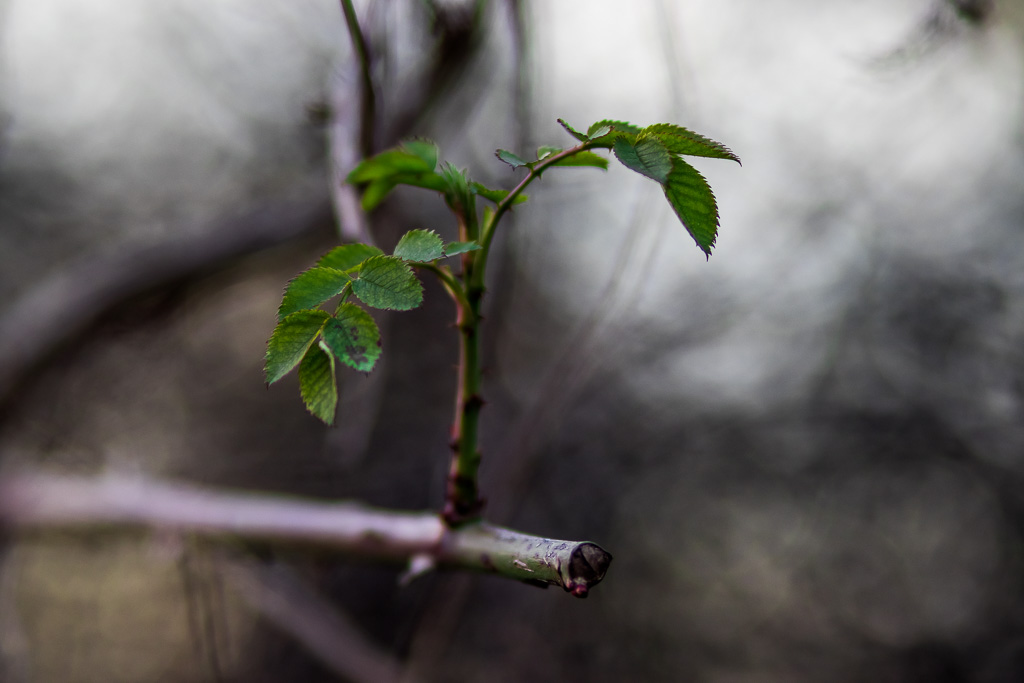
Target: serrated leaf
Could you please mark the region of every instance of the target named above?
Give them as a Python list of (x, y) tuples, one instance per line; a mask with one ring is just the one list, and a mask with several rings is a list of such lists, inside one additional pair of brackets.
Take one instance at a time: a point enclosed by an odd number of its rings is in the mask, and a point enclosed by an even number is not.
[(627, 122), (607, 119), (593, 123), (588, 129), (589, 140), (601, 147), (610, 148), (618, 138), (624, 138), (633, 143), (640, 132), (640, 128)]
[(467, 252), (481, 249), (481, 247), (476, 241), (469, 241), (465, 242), (452, 242), (445, 246), (445, 256), (448, 257), (459, 255)]
[(326, 322), (331, 316), (324, 311), (302, 310), (291, 314), (279, 322), (269, 339), (265, 360), (265, 373), (267, 384), (273, 384), (293, 369), (301, 360), (320, 332)]
[(607, 127), (618, 132), (636, 135), (641, 132), (641, 128), (631, 123), (619, 120), (603, 119), (592, 124), (588, 129), (588, 133), (592, 138), (603, 137), (594, 134), (601, 129)]
[(442, 168), (442, 175), (445, 185), (445, 199), (449, 206), (457, 213), (467, 216), (474, 215), (475, 209), (475, 195), (471, 188), (466, 172), (458, 169), (450, 163), (445, 163)]
[(330, 319), (323, 328), (323, 342), (339, 360), (359, 372), (370, 372), (381, 354), (379, 329), (371, 316), (357, 305), (345, 301), (339, 307), (334, 318)]
[(378, 247), (360, 243), (350, 243), (333, 248), (318, 260), (317, 266), (346, 271), (357, 266), (370, 257), (383, 254)]
[(608, 158), (588, 151), (582, 151), (555, 162), (552, 166), (597, 167), (603, 169), (608, 169)]
[(354, 184), (362, 184), (382, 179), (390, 178), (399, 174), (415, 174), (433, 172), (434, 164), (428, 159), (422, 158), (419, 154), (400, 148), (393, 148), (382, 152), (358, 164), (347, 176), (347, 182)]
[(628, 168), (664, 184), (673, 166), (673, 159), (663, 144), (655, 137), (637, 138), (635, 144), (624, 137), (616, 139), (613, 145), (614, 155)]
[[(510, 191), (491, 189), (475, 181), (471, 183), (472, 192), (496, 204), (504, 200)], [(513, 201), (513, 204), (519, 204), (527, 201), (528, 196), (520, 192)]]
[(576, 139), (581, 142), (586, 142), (588, 139), (587, 135), (581, 133), (575, 129), (563, 119), (559, 118), (558, 121), (559, 124)]
[(407, 232), (399, 241), (394, 250), (394, 255), (407, 261), (420, 262), (428, 262), (445, 257), (444, 244), (439, 236), (433, 231), (418, 229)]
[(561, 148), (548, 145), (545, 145), (538, 148), (537, 152), (537, 156), (538, 160), (542, 160), (547, 157), (553, 154), (563, 151), (563, 149)]
[(680, 158), (676, 157), (673, 161), (673, 167), (664, 186), (665, 195), (673, 209), (700, 248), (709, 257), (716, 240), (719, 218), (716, 199), (708, 183), (698, 171)]
[(509, 165), (514, 169), (520, 167), (529, 165), (528, 163), (520, 157), (509, 151), (501, 149), (498, 149), (495, 154), (500, 160)]
[(289, 282), (282, 301), (278, 311), (278, 321), (299, 310), (315, 308), (328, 299), (340, 293), (348, 284), (352, 282), (352, 278), (342, 270), (326, 267), (315, 267), (301, 273)]
[(324, 344), (321, 340), (320, 345), (312, 346), (308, 349), (301, 362), (298, 374), (300, 386), (300, 393), (307, 410), (320, 420), (329, 425), (334, 422), (338, 396), (336, 382), (334, 357), (322, 348)]
[(658, 138), (670, 153), (733, 160), (741, 164), (738, 156), (722, 144), (680, 126), (672, 124), (663, 123), (649, 126), (642, 131), (642, 136), (652, 135)]
[(422, 302), (422, 286), (408, 265), (399, 258), (392, 256), (375, 256), (363, 262), (358, 278), (352, 283), (353, 292), (366, 304), (375, 308), (397, 310), (408, 310), (418, 307)]

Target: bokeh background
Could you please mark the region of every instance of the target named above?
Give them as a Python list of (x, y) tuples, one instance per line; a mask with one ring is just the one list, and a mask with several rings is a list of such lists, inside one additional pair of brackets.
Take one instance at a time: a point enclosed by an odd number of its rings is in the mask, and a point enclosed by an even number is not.
[[(489, 185), (511, 187), (517, 176), (491, 153), (569, 142), (556, 117), (583, 127), (600, 118), (679, 123), (728, 144), (745, 164), (698, 160), (719, 199), (723, 223), (715, 254), (706, 262), (650, 182), (625, 170), (568, 169), (538, 182), (501, 237), (488, 300), (484, 486), (493, 520), (539, 534), (598, 541), (616, 556), (608, 577), (587, 601), (487, 577), (441, 574), (398, 585), (402, 569), (282, 549), (230, 550), (251, 572), (227, 571), (220, 547), (159, 533), (7, 536), (0, 561), (0, 679), (7, 681), (173, 681), (382, 680), (382, 671), (408, 681), (1007, 682), (1024, 680), (1024, 8), (1020, 0), (646, 0), (633, 2), (356, 2), (371, 47), (377, 92), (371, 136), (361, 139), (359, 79), (339, 4), (322, 0), (260, 1), (6, 0), (0, 17), (0, 468), (84, 474), (129, 473), (241, 490), (360, 500), (408, 509), (437, 508), (443, 495), (455, 347), (448, 300), (431, 281), (423, 309), (382, 317), (386, 353), (372, 376), (343, 373), (338, 427), (326, 429), (303, 411), (293, 379), (265, 389), (261, 359), (285, 282), (353, 230), (336, 184), (368, 143), (378, 150), (412, 135), (435, 139), (444, 156)], [(368, 219), (373, 238), (386, 248), (410, 227), (454, 234), (440, 198), (402, 190)], [(338, 656), (287, 626), (268, 594), (284, 595)]]

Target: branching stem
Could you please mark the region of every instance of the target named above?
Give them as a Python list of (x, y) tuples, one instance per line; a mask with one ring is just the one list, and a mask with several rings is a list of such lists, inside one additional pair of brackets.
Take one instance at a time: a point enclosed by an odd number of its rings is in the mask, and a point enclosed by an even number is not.
[[(460, 287), (454, 287), (446, 281), (440, 268), (435, 271), (442, 279), (457, 305), (457, 326), (460, 337), (460, 350), (456, 399), (451, 442), (453, 454), (447, 486), (444, 518), (449, 526), (456, 527), (479, 520), (485, 502), (479, 496), (478, 475), (481, 458), (478, 443), (480, 413), (484, 403), (481, 393), (481, 357), (480, 330), (482, 298), (485, 292), (485, 272), (491, 244), (497, 224), (511, 207), (518, 196), (550, 166), (592, 147), (592, 142), (584, 142), (574, 147), (552, 155), (536, 163), (525, 178), (497, 205), (493, 212), (485, 212), (479, 238), (480, 250), (464, 253)], [(465, 231), (464, 222), (460, 218), (460, 232)]]

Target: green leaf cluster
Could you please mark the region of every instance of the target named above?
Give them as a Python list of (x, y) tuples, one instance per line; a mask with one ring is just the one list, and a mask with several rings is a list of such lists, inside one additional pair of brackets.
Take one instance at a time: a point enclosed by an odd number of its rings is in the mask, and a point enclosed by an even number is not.
[(681, 156), (697, 156), (732, 160), (740, 163), (739, 157), (722, 144), (680, 126), (664, 123), (656, 124), (642, 128), (626, 122), (611, 120), (603, 120), (593, 123), (584, 134), (560, 119), (559, 123), (575, 138), (590, 147), (611, 149), (617, 159), (626, 167), (659, 183), (662, 187), (667, 200), (700, 249), (709, 257), (716, 239), (719, 223), (717, 202), (711, 189), (704, 177)]
[[(308, 410), (327, 424), (333, 422), (337, 401), (335, 367), (338, 362), (360, 372), (371, 372), (381, 353), (379, 328), (370, 314), (350, 298), (355, 297), (367, 307), (384, 310), (410, 310), (422, 304), (423, 288), (410, 265), (432, 264), (441, 259), (479, 249), (475, 242), (453, 242), (446, 245), (434, 231), (412, 230), (401, 238), (392, 255), (386, 255), (378, 248), (363, 244), (348, 244), (337, 247), (323, 255), (313, 267), (299, 274), (288, 284), (278, 311), (278, 322), (268, 341), (265, 363), (265, 376), (268, 384), (275, 383), (298, 366), (300, 393)], [(340, 298), (333, 313), (320, 309), (322, 305), (336, 297)]]
[[(527, 169), (527, 174), (513, 190), (492, 189), (470, 179), (465, 172), (448, 163), (438, 164), (438, 147), (430, 141), (412, 140), (363, 160), (347, 175), (347, 182), (362, 188), (362, 209), (372, 211), (400, 184), (439, 192), (455, 216), (461, 240), (445, 244), (433, 230), (411, 230), (402, 237), (390, 256), (370, 244), (347, 244), (332, 249), (288, 284), (278, 311), (278, 322), (268, 342), (265, 363), (266, 382), (272, 385), (297, 367), (301, 396), (309, 411), (324, 422), (332, 423), (337, 406), (336, 367), (339, 363), (361, 372), (371, 372), (380, 356), (380, 330), (366, 309), (409, 310), (420, 306), (424, 291), (413, 269), (428, 270), (438, 277), (459, 308), (463, 340), (479, 338), (464, 331), (479, 323), (486, 261), (496, 225), (513, 205), (527, 200), (523, 190), (549, 168), (560, 166), (608, 167), (608, 159), (592, 150), (610, 150), (624, 166), (660, 184), (670, 205), (702, 251), (709, 257), (717, 235), (719, 218), (716, 200), (705, 179), (681, 157), (699, 156), (740, 161), (733, 152), (721, 144), (682, 127), (666, 123), (643, 127), (612, 119), (599, 120), (582, 132), (559, 118), (559, 122), (578, 144), (568, 148), (541, 146), (532, 160), (501, 148), (495, 156), (514, 170)], [(456, 274), (439, 260), (462, 254), (462, 273)], [(476, 203), (478, 197), (492, 203), (478, 217)], [(479, 381), (479, 367), (467, 369), (466, 376)], [(331, 300), (337, 300), (333, 312), (321, 308)], [(472, 456), (472, 443), (465, 450)]]
[[(432, 142), (422, 140), (406, 141), (401, 146), (387, 150), (361, 162), (347, 175), (347, 182), (363, 188), (361, 203), (363, 210), (370, 211), (376, 208), (397, 185), (406, 185), (433, 190), (442, 193), (447, 204), (458, 214), (469, 217), (475, 210), (475, 197), (480, 196), (494, 203), (501, 202), (509, 192), (488, 188), (477, 182), (470, 181), (465, 172), (448, 163), (438, 166), (438, 147)], [(525, 196), (516, 197), (517, 202), (527, 201)]]

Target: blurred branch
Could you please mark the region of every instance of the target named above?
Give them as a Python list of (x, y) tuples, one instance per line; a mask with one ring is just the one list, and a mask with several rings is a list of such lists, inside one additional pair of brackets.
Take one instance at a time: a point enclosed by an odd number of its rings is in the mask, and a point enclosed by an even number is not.
[(376, 118), (376, 95), (371, 73), (371, 54), (363, 33), (358, 22), (351, 0), (340, 0), (350, 38), (358, 61), (361, 87), (360, 94), (360, 151), (363, 157), (370, 157), (374, 151), (374, 125)]
[(557, 585), (579, 597), (585, 597), (590, 589), (602, 580), (612, 557), (595, 543), (557, 540), (524, 534), (482, 522), (449, 529), (437, 513), (384, 510), (349, 502), (318, 502), (249, 493), (234, 493), (113, 474), (94, 478), (23, 472), (0, 479), (0, 524), (14, 532), (58, 528), (149, 527), (214, 537), (228, 537), (308, 545), (366, 558), (407, 561), (415, 568), (445, 567), (481, 571), (538, 585)]
[(474, 63), (484, 42), (485, 29), (484, 20), (485, 0), (471, 0), (467, 2), (451, 3), (427, 2), (433, 16), (433, 31), (438, 37), (430, 60), (409, 78), (409, 87), (403, 88), (404, 96), (395, 103), (396, 114), (390, 122), (385, 140), (386, 145), (412, 134), (417, 134), (422, 122), (439, 104), (448, 100), (451, 91), (460, 81)]
[(373, 643), (342, 613), (331, 607), (325, 597), (317, 593), (286, 566), (268, 566), (256, 561), (224, 558), (217, 563), (233, 591), (259, 613), (308, 649), (324, 665), (343, 678), (358, 683), (394, 683), (412, 680), (403, 676), (401, 664)]
[(244, 255), (284, 244), (331, 224), (331, 211), (327, 199), (320, 195), (299, 200), (264, 205), (242, 214), (221, 219), (198, 234), (192, 230), (187, 238), (176, 237), (142, 246), (126, 247), (105, 255), (91, 254), (77, 262), (63, 267), (38, 283), (0, 315), (0, 405), (12, 398), (21, 384), (29, 380), (41, 364), (86, 331), (104, 315), (116, 307), (144, 295), (217, 269)]

